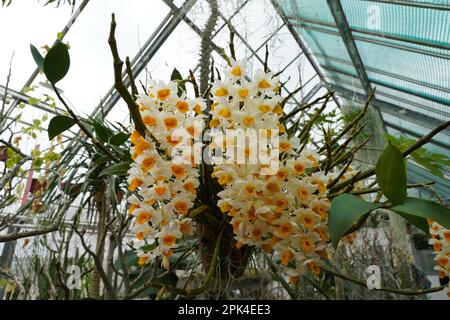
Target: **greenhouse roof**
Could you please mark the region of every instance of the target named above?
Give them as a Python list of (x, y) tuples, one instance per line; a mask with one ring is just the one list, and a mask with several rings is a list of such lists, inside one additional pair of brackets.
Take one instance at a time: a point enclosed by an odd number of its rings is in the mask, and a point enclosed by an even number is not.
[[(330, 89), (335, 90), (339, 96), (356, 104), (366, 101), (372, 90), (377, 89), (373, 105), (380, 110), (387, 132), (396, 136), (401, 135), (416, 139), (450, 118), (450, 1), (388, 1), (376, 0), (372, 1), (350, 0), (333, 1), (329, 0), (292, 0), (288, 1), (272, 1), (294, 35), (306, 52), (324, 84)], [(450, 128), (435, 137), (428, 148), (435, 152), (450, 156)], [(431, 175), (416, 165), (410, 165), (410, 179), (416, 182)], [(445, 194), (450, 190), (449, 179), (438, 179), (438, 189)], [(450, 172), (447, 167), (445, 171), (447, 178)]]
[[(216, 64), (225, 63), (221, 57), (221, 48), (226, 48), (230, 35), (228, 24), (234, 29), (237, 55), (248, 59), (256, 69), (263, 65), (266, 43), (271, 47), (270, 69), (282, 72), (282, 81), (291, 80), (284, 85), (285, 94), (292, 92), (300, 85), (304, 88), (294, 95), (294, 102), (306, 102), (330, 89), (336, 91), (339, 98), (334, 102), (361, 105), (375, 88), (376, 97), (372, 104), (380, 111), (386, 130), (389, 134), (417, 139), (450, 118), (450, 22), (450, 1), (416, 0), (405, 1), (361, 0), (237, 0), (222, 2), (219, 23), (212, 40)], [(2, 61), (8, 61), (13, 50), (15, 62), (7, 96), (8, 108), (12, 114), (20, 102), (31, 104), (38, 110), (21, 117), (22, 124), (32, 123), (42, 110), (56, 114), (61, 113), (62, 109), (52, 108), (43, 101), (31, 103), (36, 96), (50, 94), (43, 84), (44, 78), (35, 67), (27, 43), (33, 42), (37, 46), (56, 41), (56, 30), (62, 30), (57, 36), (67, 38), (72, 47), (73, 67), (62, 87), (75, 110), (80, 114), (105, 115), (109, 121), (129, 121), (127, 109), (114, 89), (111, 63), (107, 39), (111, 12), (118, 12), (118, 41), (122, 55), (130, 55), (133, 71), (139, 81), (145, 82), (150, 74), (154, 78), (167, 78), (167, 70), (176, 67), (184, 74), (197, 63), (202, 30), (207, 18), (203, 13), (208, 7), (206, 0), (163, 0), (155, 2), (128, 1), (126, 7), (122, 1), (99, 1), (79, 0), (74, 8), (67, 7), (55, 9), (38, 3), (28, 4), (16, 3), (0, 14), (0, 24), (3, 28), (27, 17), (27, 11), (48, 22), (36, 25), (32, 30), (24, 30), (23, 34), (8, 34), (1, 55)], [(430, 151), (450, 156), (450, 128), (435, 136), (427, 147)], [(412, 181), (431, 174), (414, 164), (410, 168)], [(443, 192), (450, 189), (448, 168), (444, 178), (432, 178), (438, 181), (437, 189)], [(6, 77), (8, 65), (4, 62), (0, 67), (0, 77)], [(39, 84), (37, 91), (28, 94), (26, 88)], [(136, 16), (132, 21), (127, 20), (127, 12)], [(0, 93), (3, 99), (5, 86), (0, 86)], [(123, 73), (124, 81), (128, 83), (127, 75)], [(88, 71), (93, 77), (84, 77)], [(7, 10), (17, 10), (13, 15)]]

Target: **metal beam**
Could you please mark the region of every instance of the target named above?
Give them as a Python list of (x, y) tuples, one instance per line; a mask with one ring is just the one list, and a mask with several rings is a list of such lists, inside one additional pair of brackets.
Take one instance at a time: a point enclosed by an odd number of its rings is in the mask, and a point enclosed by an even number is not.
[[(373, 39), (369, 39), (369, 38), (356, 35), (352, 35), (355, 40), (369, 43), (391, 48), (398, 49), (406, 51), (425, 55), (437, 58), (446, 60), (450, 59), (450, 56), (446, 54), (420, 49), (420, 47), (416, 47), (400, 45), (393, 42), (389, 42)], [(340, 36), (339, 32), (310, 25), (307, 25), (303, 23), (293, 23), (293, 26), (300, 27), (304, 29), (320, 32), (337, 36)], [(381, 40), (384, 37), (380, 37)]]
[(441, 178), (433, 175), (427, 170), (410, 160), (408, 163), (408, 168), (407, 172), (408, 176), (408, 181), (412, 183), (422, 183), (430, 180), (435, 181), (434, 189), (442, 196), (444, 201), (446, 205), (450, 204), (450, 200), (448, 190), (450, 189), (450, 185), (448, 177)]
[(36, 108), (55, 115), (62, 115), (66, 114), (66, 111), (56, 107), (54, 107), (44, 102), (40, 101), (37, 103), (32, 105), (28, 102), (34, 98), (25, 94), (19, 92), (6, 87), (2, 85), (0, 85), (0, 98), (1, 100), (4, 96), (6, 91), (7, 100), (8, 98), (12, 99), (18, 103), (24, 103)]
[[(450, 45), (442, 45), (435, 43), (414, 39), (396, 35), (370, 31), (366, 29), (358, 28), (349, 26), (350, 31), (368, 35), (375, 36), (392, 40), (423, 46), (430, 47), (443, 50), (450, 50)], [(288, 18), (298, 21), (303, 24), (305, 23), (317, 25), (332, 28), (336, 28), (336, 25), (325, 21), (321, 21), (317, 20), (298, 17), (293, 17), (289, 16)], [(335, 0), (328, 0), (334, 3)]]
[(317, 83), (303, 99), (303, 102), (307, 103), (308, 101), (312, 99), (317, 92), (322, 88), (323, 88), (323, 83), (319, 82), (320, 83)]
[[(417, 139), (419, 139), (423, 136), (416, 132), (407, 128), (399, 126), (395, 124), (388, 121), (385, 121), (386, 126), (393, 129), (401, 132), (405, 134), (413, 137)], [(450, 144), (445, 144), (435, 139), (430, 142), (431, 143), (441, 148), (448, 150), (450, 150)]]
[(363, 0), (361, 1), (370, 2), (383, 3), (393, 5), (399, 5), (416, 8), (423, 9), (431, 9), (443, 11), (450, 11), (450, 6), (443, 4), (439, 4), (438, 1), (434, 1), (437, 3), (429, 3), (413, 1), (403, 0)]
[[(263, 59), (258, 55), (257, 50), (254, 50), (241, 34), (238, 31), (231, 27), (236, 36), (237, 36), (248, 49), (251, 53), (251, 57), (255, 56), (260, 63), (264, 64)], [(202, 31), (188, 16), (184, 16), (183, 20), (200, 36), (202, 35)], [(223, 53), (220, 47), (213, 42), (211, 42), (211, 46), (213, 49), (215, 51), (224, 58)], [(172, 10), (179, 10), (174, 3), (170, 0), (162, 0), (168, 5), (169, 5)], [(225, 22), (224, 26), (228, 24), (231, 26), (230, 22), (223, 14), (219, 13), (220, 18)], [(233, 12), (234, 17), (237, 13), (244, 6), (240, 6), (234, 14)], [(290, 91), (284, 87), (282, 88), (290, 95)], [(297, 99), (292, 98), (298, 103)], [(273, 36), (273, 33), (269, 38)]]
[[(431, 89), (438, 90), (448, 93), (450, 93), (450, 88), (445, 87), (432, 84), (415, 79), (399, 75), (383, 70), (376, 68), (365, 66), (366, 70), (371, 72), (390, 77), (416, 84), (422, 86), (427, 87)], [(333, 61), (342, 64), (353, 66), (352, 63), (342, 59), (325, 55), (318, 53), (314, 53), (316, 56), (326, 60)]]
[[(448, 118), (448, 113), (439, 109), (435, 109), (430, 106), (424, 105), (411, 100), (400, 97), (401, 96), (391, 94), (381, 90), (377, 90), (377, 96), (381, 96), (390, 99), (398, 101), (426, 111), (431, 112), (438, 115), (442, 117)], [(342, 79), (335, 79), (333, 78), (334, 81), (344, 84), (346, 84), (353, 87), (356, 84)], [(437, 117), (429, 116), (439, 121), (441, 118)], [(410, 110), (410, 109), (403, 107), (399, 106), (399, 108), (402, 108), (406, 110)], [(424, 123), (421, 123), (422, 126), (428, 124)], [(425, 114), (419, 112), (415, 111), (416, 113)], [(357, 87), (361, 89), (362, 90), (359, 86), (355, 86)]]
[[(377, 85), (383, 86), (393, 90), (395, 90), (409, 94), (413, 96), (419, 97), (419, 98), (435, 102), (441, 104), (446, 105), (450, 105), (450, 103), (448, 100), (437, 97), (426, 95), (421, 94), (405, 88), (400, 88), (400, 87), (375, 80), (372, 79), (371, 82)], [(323, 64), (319, 65), (324, 69), (325, 69), (332, 72), (337, 73), (351, 77), (357, 77), (354, 75), (346, 71), (342, 70), (330, 66), (322, 65)]]
[(301, 49), (316, 72), (319, 76), (321, 81), (324, 81), (324, 75), (318, 64), (314, 59), (313, 56), (303, 42), (293, 26), (285, 14), (279, 3), (275, 0), (271, 0), (271, 2), (277, 12), (281, 18), (284, 22), (291, 34)]
[(370, 83), (363, 63), (357, 48), (344, 12), (341, 4), (340, 0), (327, 0), (327, 2), (335, 21), (340, 34), (344, 42), (350, 57), (357, 72), (359, 78), (364, 89), (368, 98), (373, 90)]
[[(297, 32), (280, 5), (276, 0), (271, 0), (271, 2), (276, 11), (284, 22), (294, 39), (297, 43), (306, 57), (309, 62), (319, 76), (319, 81), (325, 84), (325, 76), (317, 61), (314, 58), (313, 54), (309, 50), (302, 40), (300, 36)], [(333, 99), (340, 110), (342, 107), (338, 99), (333, 94)]]
[[(427, 125), (427, 128), (433, 129), (443, 123), (438, 120), (417, 112), (405, 109), (391, 103), (377, 99), (374, 99), (371, 104), (377, 107), (384, 112), (394, 115), (394, 116), (403, 118), (408, 121), (415, 123), (422, 126)], [(334, 90), (344, 97), (351, 99), (355, 98), (359, 101), (363, 103), (367, 100), (365, 96), (358, 93), (333, 84), (329, 84), (325, 85), (331, 90)], [(441, 133), (450, 136), (450, 129), (448, 128)]]

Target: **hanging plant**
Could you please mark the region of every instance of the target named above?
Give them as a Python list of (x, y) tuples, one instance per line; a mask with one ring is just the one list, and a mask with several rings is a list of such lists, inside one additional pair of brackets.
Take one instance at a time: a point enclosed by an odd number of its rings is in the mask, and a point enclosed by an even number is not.
[[(309, 103), (299, 105), (287, 112), (286, 104), (293, 96), (283, 96), (279, 76), (268, 71), (267, 65), (253, 74), (248, 73), (245, 60), (236, 59), (232, 42), (230, 46), (231, 57), (226, 56), (228, 66), (220, 72), (213, 69), (206, 91), (202, 93), (192, 72), (185, 78), (175, 69), (169, 82), (154, 81), (139, 95), (128, 58), (126, 68), (132, 89), (130, 93), (122, 80), (123, 63), (118, 53), (115, 37), (116, 24), (113, 16), (109, 41), (114, 60), (115, 87), (128, 106), (132, 120), (129, 155), (121, 154), (112, 144), (112, 140), (96, 123), (81, 121), (70, 109), (58, 93), (55, 83), (61, 80), (69, 70), (70, 62), (67, 46), (61, 43), (50, 49), (43, 62), (44, 72), (71, 117), (52, 119), (48, 136), (54, 137), (76, 124), (102, 153), (111, 160), (110, 165), (99, 173), (99, 177), (108, 176), (126, 177), (129, 191), (128, 203), (135, 240), (130, 244), (137, 255), (136, 263), (143, 267), (162, 261), (162, 267), (169, 271), (181, 261), (173, 259), (179, 246), (194, 238), (200, 243), (199, 252), (206, 275), (200, 286), (194, 289), (181, 289), (153, 278), (143, 288), (164, 288), (186, 296), (193, 296), (210, 290), (213, 279), (226, 283), (227, 279), (241, 277), (254, 250), (262, 252), (270, 268), (285, 288), (292, 298), (296, 297), (295, 291), (284, 279), (295, 285), (300, 278), (319, 277), (326, 272), (361, 285), (361, 281), (341, 274), (332, 268), (332, 254), (344, 237), (352, 242), (354, 232), (360, 228), (372, 212), (379, 209), (389, 209), (426, 232), (431, 228), (440, 270), (443, 275), (449, 272), (447, 231), (450, 226), (450, 210), (442, 204), (407, 196), (407, 189), (414, 186), (407, 184), (406, 158), (447, 127), (450, 122), (443, 124), (404, 151), (389, 143), (373, 170), (359, 171), (353, 163), (355, 154), (369, 142), (370, 138), (355, 146), (355, 138), (362, 134), (363, 120), (375, 93), (370, 96), (364, 108), (344, 126), (330, 130), (323, 127), (324, 112), (334, 93), (329, 92)], [(403, 294), (414, 295), (443, 290), (439, 287), (426, 290), (400, 290), (385, 288), (381, 290)], [(299, 113), (306, 111), (310, 119), (301, 123)], [(319, 140), (312, 130), (318, 128), (323, 132)], [(369, 201), (365, 194), (377, 194), (375, 201)], [(124, 142), (123, 136), (113, 138)]]

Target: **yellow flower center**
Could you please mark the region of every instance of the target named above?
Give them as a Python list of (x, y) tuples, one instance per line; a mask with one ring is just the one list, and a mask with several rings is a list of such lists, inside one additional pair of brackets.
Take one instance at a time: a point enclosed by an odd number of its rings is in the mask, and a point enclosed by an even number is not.
[(244, 190), (246, 194), (246, 195), (250, 196), (254, 195), (256, 191), (256, 187), (253, 185), (246, 185), (244, 189)]
[(310, 194), (308, 190), (304, 188), (300, 187), (297, 192), (298, 195), (300, 199), (305, 200), (307, 200), (308, 199)]
[(312, 250), (313, 246), (313, 244), (311, 240), (307, 239), (303, 239), (302, 241), (301, 239), (301, 246), (304, 252), (310, 252)]
[(222, 87), (223, 88), (218, 88), (215, 93), (215, 96), (222, 97), (228, 96), (229, 94), (229, 93), (227, 89)]
[(242, 75), (241, 68), (239, 66), (235, 66), (235, 67), (231, 69), (231, 74), (237, 77), (240, 77)]
[(171, 168), (172, 173), (175, 177), (179, 179), (185, 176), (186, 172), (184, 167), (180, 165), (172, 165)]
[(255, 122), (255, 121), (254, 117), (250, 116), (245, 116), (243, 119), (243, 124), (248, 127), (252, 126)]
[(327, 209), (321, 206), (314, 206), (312, 209), (316, 214), (320, 216), (323, 220), (326, 219), (327, 215)]
[(185, 190), (193, 194), (196, 194), (196, 188), (194, 184), (190, 182), (188, 182), (184, 184), (183, 187)]
[(170, 95), (171, 93), (170, 89), (166, 88), (164, 89), (162, 89), (158, 90), (157, 95), (158, 99), (162, 100), (166, 100)]
[(280, 234), (284, 237), (286, 237), (290, 235), (292, 231), (292, 226), (289, 224), (285, 224), (281, 226), (280, 227)]
[(145, 116), (147, 117), (143, 117), (143, 121), (145, 125), (150, 126), (155, 126), (156, 124), (156, 118), (151, 116)]
[(258, 85), (259, 88), (262, 89), (266, 89), (271, 88), (271, 84), (265, 79), (264, 79), (260, 81)]
[(147, 212), (143, 212), (139, 214), (136, 220), (137, 223), (140, 224), (144, 224), (148, 222), (151, 218), (152, 217), (151, 213)]
[(176, 237), (172, 235), (164, 235), (161, 240), (163, 244), (163, 245), (168, 246), (170, 247), (174, 245), (176, 241)]
[(277, 104), (272, 111), (274, 113), (278, 115), (282, 115), (283, 114), (283, 110), (281, 106), (282, 105)]
[(220, 120), (216, 118), (213, 118), (210, 122), (210, 126), (211, 128), (215, 128), (219, 126), (220, 124)]
[(218, 112), (219, 116), (226, 118), (229, 118), (231, 115), (231, 110), (227, 108), (224, 108), (222, 109)]
[(134, 191), (143, 184), (143, 181), (142, 180), (138, 178), (134, 178), (134, 180), (133, 178), (129, 187), (128, 186), (129, 191)]
[(249, 90), (245, 88), (242, 88), (238, 90), (238, 93), (241, 98), (244, 99), (248, 96), (249, 92)]
[(224, 185), (230, 183), (232, 180), (232, 176), (228, 174), (225, 174), (220, 177), (219, 177), (218, 181), (220, 185)]
[(179, 112), (184, 113), (188, 112), (189, 110), (189, 104), (185, 101), (178, 101), (176, 105), (177, 108)]
[(173, 117), (169, 117), (169, 118), (164, 119), (164, 124), (166, 128), (167, 129), (169, 130), (174, 129), (178, 127), (178, 121), (177, 119)]
[(148, 256), (143, 256), (139, 258), (138, 263), (141, 267), (142, 266), (145, 265), (148, 259)]
[(294, 256), (292, 252), (291, 251), (288, 251), (284, 252), (281, 256), (281, 263), (284, 265), (288, 265), (290, 261), (291, 261)]
[(321, 271), (320, 267), (315, 263), (313, 262), (309, 262), (307, 265), (308, 268), (310, 272), (311, 272), (317, 276), (319, 276)]
[(159, 186), (155, 188), (155, 192), (160, 198), (166, 191), (166, 187), (164, 186)]
[(195, 105), (193, 109), (196, 114), (200, 114), (202, 113), (201, 106), (197, 104), (198, 105)]
[(230, 204), (226, 202), (222, 202), (219, 206), (219, 207), (222, 212), (222, 213), (226, 213), (230, 211), (232, 208)]
[(149, 170), (153, 168), (156, 162), (156, 159), (152, 157), (148, 157), (150, 158), (146, 158), (142, 161), (141, 168), (144, 172), (148, 172)]
[(299, 163), (297, 163), (294, 165), (294, 169), (297, 175), (300, 175), (304, 173), (305, 171), (305, 166)]
[(286, 141), (281, 141), (279, 144), (280, 148), (281, 153), (282, 152), (286, 152), (290, 150), (292, 146), (290, 145), (292, 144)]
[(270, 105), (264, 104), (262, 105), (260, 105), (258, 109), (262, 112), (265, 113), (267, 113), (271, 111), (272, 109)]
[(277, 176), (279, 180), (284, 181), (287, 179), (288, 173), (285, 169), (281, 169), (277, 172)]
[(180, 214), (184, 215), (188, 213), (188, 206), (186, 201), (180, 200), (176, 202), (175, 202), (174, 206), (175, 208)]
[(303, 217), (302, 220), (302, 224), (305, 228), (309, 230), (310, 229), (313, 227), (313, 220), (309, 217)]
[(180, 231), (184, 234), (186, 235), (190, 233), (191, 229), (189, 224), (187, 223), (181, 223), (180, 226)]
[(277, 183), (273, 182), (271, 182), (267, 184), (266, 187), (267, 190), (272, 193), (276, 193), (280, 192), (280, 187)]

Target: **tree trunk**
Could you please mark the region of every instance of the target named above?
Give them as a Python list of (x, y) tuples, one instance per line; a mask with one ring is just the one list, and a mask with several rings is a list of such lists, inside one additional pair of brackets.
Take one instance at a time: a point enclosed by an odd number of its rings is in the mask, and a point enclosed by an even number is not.
[[(97, 229), (97, 235), (96, 254), (100, 261), (103, 261), (104, 251), (104, 242), (106, 234), (105, 232), (107, 216), (107, 212), (105, 204), (105, 196), (104, 187), (102, 186), (99, 191), (95, 194), (94, 199), (95, 205), (97, 209), (98, 218)], [(100, 299), (101, 295), (101, 277), (97, 268), (94, 263), (94, 268), (93, 270), (89, 288), (89, 297), (93, 299)]]
[[(244, 246), (238, 249), (235, 245), (236, 241), (235, 242), (233, 231), (231, 226), (227, 223), (221, 242), (219, 256), (219, 262), (216, 277), (226, 281), (231, 278), (238, 278), (242, 276), (246, 268), (253, 249), (248, 246)], [(220, 231), (221, 226), (219, 224), (207, 223), (197, 223), (197, 236), (200, 241), (200, 255), (203, 267), (205, 272), (208, 272), (211, 264), (215, 248), (221, 229)]]

